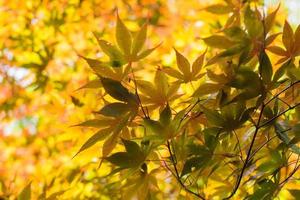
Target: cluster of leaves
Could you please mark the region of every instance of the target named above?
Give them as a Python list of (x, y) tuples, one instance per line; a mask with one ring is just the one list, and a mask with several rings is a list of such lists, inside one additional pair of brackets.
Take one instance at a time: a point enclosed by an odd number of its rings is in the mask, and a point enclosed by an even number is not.
[[(99, 77), (83, 87), (88, 88), (96, 88), (105, 91), (104, 98), (106, 103), (99, 111), (95, 111), (95, 118), (78, 125), (100, 129), (84, 143), (78, 153), (84, 151), (103, 139), (101, 163), (110, 163), (112, 171), (106, 176), (110, 177), (117, 176), (116, 184), (123, 191), (126, 198), (155, 199), (159, 186), (157, 182), (157, 173), (172, 177), (183, 190), (182, 195), (204, 199), (220, 198), (229, 199), (235, 196), (248, 199), (271, 199), (275, 198), (296, 173), (300, 166), (299, 160), (300, 150), (297, 144), (300, 138), (299, 132), (300, 106), (299, 100), (300, 68), (296, 64), (296, 58), (299, 54), (299, 45), (300, 25), (294, 33), (287, 20), (283, 26), (282, 40), (285, 50), (276, 44), (279, 33), (272, 33), (279, 7), (267, 15), (257, 8), (256, 1), (237, 1), (225, 0), (226, 4), (218, 4), (207, 7), (206, 10), (215, 14), (231, 14), (223, 28), (211, 36), (202, 39), (208, 47), (192, 64), (179, 51), (175, 49), (178, 70), (171, 66), (159, 66), (153, 74), (154, 78), (152, 83), (144, 75), (138, 76), (138, 64), (159, 46), (144, 50), (147, 36), (147, 24), (143, 25), (138, 32), (134, 33), (128, 30), (117, 14), (116, 35), (117, 46), (97, 38), (101, 50), (110, 58), (106, 61), (82, 57)], [(276, 64), (272, 63), (268, 51), (283, 57)], [(290, 190), (290, 194), (296, 198), (300, 190)], [(282, 64), (276, 71), (274, 66)], [(119, 151), (121, 147), (126, 150)]]

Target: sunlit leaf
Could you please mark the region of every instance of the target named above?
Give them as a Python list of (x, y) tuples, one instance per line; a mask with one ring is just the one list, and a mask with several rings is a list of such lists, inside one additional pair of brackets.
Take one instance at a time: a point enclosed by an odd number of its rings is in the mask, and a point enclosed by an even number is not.
[(265, 19), (265, 31), (267, 34), (270, 30), (275, 21), (275, 18), (280, 7), (280, 3), (277, 8), (272, 12), (268, 15), (267, 16)]
[(81, 152), (89, 148), (98, 142), (104, 139), (110, 134), (111, 134), (111, 128), (105, 128), (107, 129), (103, 129), (97, 132), (93, 135), (83, 144), (79, 150), (73, 157), (74, 157), (80, 153)]
[(181, 54), (175, 49), (174, 49), (176, 53), (176, 57), (177, 65), (180, 71), (183, 72), (183, 73), (185, 76), (190, 74), (190, 64), (188, 60)]
[(88, 120), (79, 124), (73, 126), (93, 127), (98, 128), (109, 126), (109, 124), (111, 121), (112, 120), (104, 119), (91, 119), (93, 120)]
[(119, 62), (119, 66), (118, 65), (114, 65), (114, 67), (119, 67), (123, 65), (121, 64), (124, 64), (124, 59), (122, 53), (118, 50), (119, 49), (110, 43), (104, 40), (99, 39), (97, 38), (98, 43), (104, 53), (109, 56), (112, 62)]
[(147, 49), (143, 51), (139, 54), (138, 55), (136, 59), (139, 60), (144, 58), (151, 54), (153, 51), (161, 45), (161, 43), (156, 46), (152, 48), (148, 49)]
[(290, 51), (293, 45), (294, 41), (294, 36), (293, 31), (290, 25), (286, 20), (283, 28), (282, 41), (285, 47), (288, 51)]
[(192, 67), (192, 74), (198, 74), (200, 71), (203, 65), (204, 60), (206, 52), (206, 51), (202, 54), (193, 62)]
[(182, 74), (176, 70), (170, 67), (164, 67), (162, 70), (162, 71), (170, 76), (171, 76), (178, 79), (182, 79), (184, 78)]
[(88, 64), (94, 72), (98, 74), (103, 76), (112, 75), (113, 73), (112, 69), (109, 68), (109, 66), (107, 66), (107, 64), (97, 60), (83, 57), (87, 62)]
[(139, 32), (136, 35), (133, 41), (133, 43), (132, 54), (135, 55), (139, 53), (142, 48), (145, 42), (147, 34), (147, 23), (145, 23), (141, 28)]
[(275, 54), (282, 56), (287, 56), (287, 52), (283, 49), (281, 47), (275, 46), (271, 46), (267, 48), (268, 50)]
[(84, 85), (77, 89), (78, 90), (84, 89), (87, 88), (101, 88), (102, 86), (100, 79), (94, 79), (96, 80), (92, 80), (88, 82)]
[(116, 35), (116, 38), (118, 45), (125, 55), (130, 55), (131, 51), (132, 43), (132, 37), (130, 32), (124, 24), (120, 18), (118, 14), (117, 15)]

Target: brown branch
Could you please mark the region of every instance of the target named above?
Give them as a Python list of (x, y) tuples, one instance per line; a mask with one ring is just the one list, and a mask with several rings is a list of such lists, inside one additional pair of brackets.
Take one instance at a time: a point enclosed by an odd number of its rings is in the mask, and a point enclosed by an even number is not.
[(243, 158), (243, 154), (241, 148), (240, 141), (236, 132), (233, 130), (233, 132), (235, 136), (237, 141), (237, 145), (239, 150), (240, 156), (239, 157), (241, 158), (242, 162), (244, 162)]
[[(245, 170), (246, 169), (248, 164), (249, 164), (249, 161), (253, 158), (254, 154), (251, 154), (252, 149), (259, 129), (269, 124), (279, 117), (286, 113), (287, 112), (295, 108), (300, 105), (300, 103), (295, 104), (295, 105), (290, 107), (284, 111), (283, 111), (279, 114), (275, 116), (269, 120), (260, 125), (261, 117), (262, 119), (262, 114), (266, 104), (261, 105), (261, 109), (258, 121), (256, 125), (255, 133), (254, 133), (250, 146), (248, 150), (247, 156), (243, 166), (241, 172), (238, 177), (236, 184), (233, 190), (229, 196), (224, 199), (230, 199), (235, 194), (239, 187)], [(257, 150), (254, 152), (257, 153)], [(269, 100), (268, 103), (270, 102)]]
[(296, 107), (300, 105), (300, 102), (298, 103), (293, 106), (291, 106), (287, 109), (283, 111), (277, 115), (273, 117), (269, 120), (263, 123), (262, 125), (258, 126), (259, 129), (271, 123), (279, 117), (286, 113), (287, 112), (291, 110), (296, 108)]
[(229, 199), (233, 196), (234, 196), (237, 191), (239, 187), (245, 171), (249, 163), (252, 149), (254, 145), (255, 140), (259, 130), (259, 126), (262, 116), (265, 105), (263, 104), (262, 104), (259, 116), (258, 121), (256, 125), (256, 128), (252, 139), (251, 142), (250, 146), (247, 153), (247, 156), (244, 163), (241, 171), (237, 179), (237, 181), (233, 190), (229, 196), (223, 199)]
[(206, 199), (199, 194), (191, 190), (183, 183), (181, 179), (176, 165), (174, 160), (170, 145), (170, 143), (171, 142), (167, 141), (167, 147), (170, 155), (171, 161), (173, 165), (173, 167), (175, 171), (175, 172), (176, 173), (170, 172), (174, 175), (178, 182), (185, 191), (203, 200), (204, 200)]
[(179, 128), (182, 122), (194, 108), (194, 107), (202, 100), (198, 99), (197, 100), (191, 107), (191, 103), (186, 109), (190, 107), (190, 108), (181, 119), (179, 123), (178, 128)]
[(129, 62), (128, 64), (131, 69), (133, 78), (133, 80), (135, 87), (135, 93), (137, 97), (139, 103), (142, 111), (144, 115), (145, 118), (149, 119), (148, 111), (147, 110), (147, 115), (146, 113), (143, 106), (139, 95), (138, 92), (137, 84), (134, 72), (132, 66), (132, 62)]
[(292, 84), (281, 91), (277, 94), (275, 95), (269, 100), (265, 103), (265, 105), (269, 104), (269, 103), (278, 97), (283, 93), (295, 85), (299, 83), (300, 83), (300, 80), (293, 82)]
[[(294, 169), (286, 179), (282, 181), (279, 185), (280, 185), (280, 189), (281, 188), (288, 182), (290, 178), (292, 178), (295, 173), (299, 170), (300, 166), (300, 164), (298, 165), (296, 165)], [(297, 161), (298, 163), (298, 160)]]

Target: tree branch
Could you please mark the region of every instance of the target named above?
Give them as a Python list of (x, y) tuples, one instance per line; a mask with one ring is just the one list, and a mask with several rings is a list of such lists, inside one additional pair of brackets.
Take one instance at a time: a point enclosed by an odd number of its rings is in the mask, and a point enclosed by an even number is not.
[(172, 173), (175, 177), (184, 190), (189, 193), (192, 194), (197, 197), (203, 200), (204, 200), (206, 199), (199, 194), (191, 190), (185, 185), (184, 184), (181, 179), (175, 162), (173, 156), (171, 149), (170, 143), (171, 142), (167, 141), (167, 147), (170, 155), (171, 161), (173, 165), (175, 172), (176, 173)]
[(251, 156), (251, 152), (257, 135), (259, 130), (259, 126), (262, 116), (265, 105), (263, 104), (262, 104), (259, 116), (258, 121), (256, 125), (256, 128), (252, 139), (251, 142), (250, 146), (247, 153), (247, 156), (244, 163), (241, 171), (237, 179), (237, 181), (233, 190), (229, 196), (223, 199), (229, 199), (233, 196), (234, 196), (237, 191), (239, 187), (244, 173), (246, 168), (249, 163)]

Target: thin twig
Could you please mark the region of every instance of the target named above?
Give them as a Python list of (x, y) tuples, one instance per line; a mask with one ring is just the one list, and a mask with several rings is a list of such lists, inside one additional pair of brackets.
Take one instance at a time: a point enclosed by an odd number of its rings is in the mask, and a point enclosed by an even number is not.
[(238, 137), (236, 132), (233, 130), (233, 132), (235, 136), (237, 141), (237, 145), (240, 153), (240, 157), (242, 161), (243, 162), (244, 162), (243, 158), (243, 154), (241, 148), (240, 141)]
[(281, 91), (277, 94), (273, 96), (270, 100), (269, 100), (264, 104), (267, 105), (268, 104), (279, 96), (286, 91), (295, 85), (299, 83), (300, 83), (300, 80), (293, 82), (292, 84)]
[(133, 78), (133, 80), (135, 87), (135, 93), (137, 97), (139, 103), (142, 111), (144, 115), (145, 118), (149, 119), (149, 115), (147, 115), (142, 104), (140, 97), (138, 93), (137, 83), (136, 80), (134, 72), (132, 66), (132, 62), (129, 62), (128, 64), (131, 69)]
[(247, 153), (247, 156), (244, 163), (241, 171), (237, 179), (237, 181), (233, 190), (229, 196), (223, 199), (229, 199), (233, 196), (234, 196), (237, 191), (239, 187), (244, 174), (245, 170), (247, 167), (249, 163), (252, 149), (254, 145), (255, 140), (259, 130), (259, 126), (262, 116), (265, 105), (263, 104), (262, 104), (259, 116), (258, 121), (256, 125), (256, 128), (252, 139), (251, 142), (250, 146)]
[(175, 164), (171, 148), (170, 143), (171, 142), (167, 141), (167, 147), (170, 155), (171, 161), (173, 165), (173, 167), (175, 171), (175, 173), (172, 173), (175, 177), (184, 190), (189, 193), (192, 194), (197, 197), (203, 200), (204, 200), (206, 199), (199, 194), (193, 191), (188, 188), (187, 187), (182, 181), (179, 174), (176, 164)]
[(277, 115), (273, 117), (269, 120), (265, 122), (257, 128), (259, 128), (259, 129), (271, 123), (276, 119), (284, 114), (289, 111), (296, 108), (296, 107), (300, 105), (300, 102), (298, 103), (293, 106), (291, 106), (287, 109), (283, 111)]

